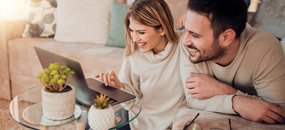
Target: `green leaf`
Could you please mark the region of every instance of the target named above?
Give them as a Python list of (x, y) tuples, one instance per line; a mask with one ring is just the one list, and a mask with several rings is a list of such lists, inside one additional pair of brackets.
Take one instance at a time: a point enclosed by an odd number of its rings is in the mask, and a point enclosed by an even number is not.
[(42, 79), (47, 80), (48, 80), (48, 77), (46, 76), (42, 76)]
[(50, 64), (49, 67), (50, 70), (56, 70), (56, 68), (54, 64)]
[(33, 24), (31, 23), (28, 29), (28, 31), (29, 35), (26, 34), (28, 33), (24, 33), (28, 36), (33, 37), (40, 37), (40, 36), (42, 33), (44, 29), (42, 28), (37, 24)]
[(41, 81), (42, 85), (48, 84), (47, 83), (47, 81), (45, 80), (43, 80)]
[(56, 76), (55, 74), (53, 78), (56, 79), (60, 79), (61, 75), (57, 74)]
[(52, 79), (48, 82), (52, 83), (52, 84), (57, 82), (56, 79)]
[(68, 77), (65, 75), (61, 75), (61, 79), (66, 79)]
[(57, 70), (54, 70), (49, 74), (53, 76), (53, 75), (57, 75), (58, 73), (58, 71)]
[(93, 104), (94, 102), (94, 107), (95, 105), (97, 109), (98, 108), (103, 109), (108, 108), (108, 107), (111, 102), (107, 101), (110, 99), (105, 97), (107, 96), (106, 95), (100, 94), (100, 96), (96, 95), (96, 99), (94, 99)]
[(56, 32), (56, 25), (55, 23), (52, 27), (52, 29), (54, 32), (55, 34)]
[(49, 14), (44, 15), (43, 19), (43, 23), (48, 24), (49, 24), (53, 23), (54, 19), (54, 14), (51, 13)]
[(66, 69), (66, 67), (65, 66), (61, 66), (60, 69), (62, 71)]
[(72, 75), (76, 73), (74, 71), (70, 71), (69, 74)]
[(72, 69), (68, 68), (67, 68), (63, 71), (66, 73), (70, 71)]
[(50, 70), (46, 68), (45, 70), (44, 68), (44, 72), (45, 74), (49, 74), (51, 71)]
[(57, 1), (55, 0), (47, 0), (50, 4), (51, 6), (56, 8), (57, 6)]
[(43, 22), (41, 21), (36, 22), (37, 25), (44, 30), (45, 30), (45, 26)]
[(63, 84), (64, 82), (64, 80), (62, 79), (60, 79), (56, 82), (59, 84)]
[(61, 66), (59, 65), (54, 65), (56, 66), (56, 70), (60, 70)]

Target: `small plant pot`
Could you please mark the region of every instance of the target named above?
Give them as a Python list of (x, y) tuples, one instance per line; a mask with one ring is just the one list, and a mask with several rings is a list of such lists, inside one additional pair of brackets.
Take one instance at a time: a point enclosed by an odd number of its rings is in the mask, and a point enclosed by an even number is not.
[(94, 130), (106, 130), (112, 127), (115, 123), (115, 113), (113, 107), (109, 105), (109, 107), (105, 109), (98, 109), (93, 106), (95, 105), (92, 105), (88, 113), (88, 123), (90, 127)]
[(70, 91), (58, 93), (59, 92), (48, 92), (43, 89), (45, 88), (42, 88), (42, 102), (43, 114), (46, 118), (54, 120), (61, 120), (66, 119), (70, 117), (74, 114), (75, 106), (75, 87), (70, 85), (68, 85), (72, 88)]

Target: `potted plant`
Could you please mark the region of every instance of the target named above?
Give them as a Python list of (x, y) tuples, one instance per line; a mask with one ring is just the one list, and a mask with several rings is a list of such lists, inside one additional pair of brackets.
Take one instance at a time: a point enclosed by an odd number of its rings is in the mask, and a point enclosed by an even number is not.
[(111, 101), (109, 101), (109, 97), (107, 98), (106, 99), (106, 95), (103, 95), (102, 92), (100, 96), (97, 95), (96, 98), (93, 103), (95, 104), (91, 106), (89, 111), (88, 114), (88, 122), (90, 127), (94, 130), (106, 130), (110, 128), (114, 125), (115, 121), (115, 115), (113, 107), (110, 105)]
[[(37, 78), (40, 79), (41, 83), (44, 87), (41, 92), (42, 92), (42, 102), (43, 114), (46, 118), (54, 120), (61, 120), (66, 119), (70, 117), (74, 114), (75, 106), (75, 87), (69, 84), (72, 80), (72, 76), (75, 72), (70, 70), (71, 69), (64, 66), (60, 66), (59, 63), (54, 63), (49, 65), (49, 67), (44, 69)], [(70, 77), (69, 82), (67, 82), (69, 75)]]

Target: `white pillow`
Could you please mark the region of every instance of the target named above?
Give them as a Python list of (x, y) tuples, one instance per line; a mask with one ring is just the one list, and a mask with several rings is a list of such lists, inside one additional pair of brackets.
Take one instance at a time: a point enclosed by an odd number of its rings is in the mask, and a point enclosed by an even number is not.
[(57, 11), (57, 25), (55, 37), (55, 41), (68, 42), (75, 42), (88, 43), (105, 44), (107, 40), (108, 36), (109, 27), (110, 19), (110, 12), (111, 0), (58, 0), (57, 2), (58, 6)]

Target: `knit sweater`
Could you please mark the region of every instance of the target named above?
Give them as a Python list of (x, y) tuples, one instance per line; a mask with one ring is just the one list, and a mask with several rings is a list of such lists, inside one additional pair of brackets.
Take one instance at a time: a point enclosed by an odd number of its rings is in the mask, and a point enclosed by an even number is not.
[(189, 72), (206, 74), (215, 78), (219, 81), (238, 89), (236, 95), (241, 95), (245, 96), (250, 95), (255, 95), (270, 103), (279, 103), (279, 105), (285, 112), (285, 57), (280, 42), (272, 35), (262, 30), (250, 27), (247, 27), (242, 33), (240, 39), (240, 47), (237, 55), (230, 65), (223, 67), (211, 61), (202, 62), (197, 64), (194, 64), (189, 61), (189, 49), (181, 44), (184, 35), (182, 37), (179, 44), (181, 50), (180, 71), (188, 105), (190, 108), (203, 110), (223, 113), (234, 114), (235, 113), (232, 107), (232, 97), (235, 95), (218, 95), (208, 99), (202, 99), (192, 98), (185, 87), (185, 81), (187, 77), (190, 77)]
[[(179, 106), (185, 99), (184, 91), (183, 89), (179, 71), (179, 48), (177, 44), (168, 43), (163, 51), (162, 51), (157, 54), (155, 54), (151, 51), (143, 53), (138, 50), (135, 51), (130, 55), (125, 58), (120, 71), (119, 76), (120, 81), (125, 84), (125, 88), (131, 91), (138, 96), (140, 100), (142, 105), (142, 109), (140, 114), (135, 120), (130, 123), (131, 130), (165, 130), (171, 125)], [(133, 118), (140, 108), (140, 106), (136, 100), (132, 100), (122, 104), (124, 108), (129, 110), (129, 118)]]

